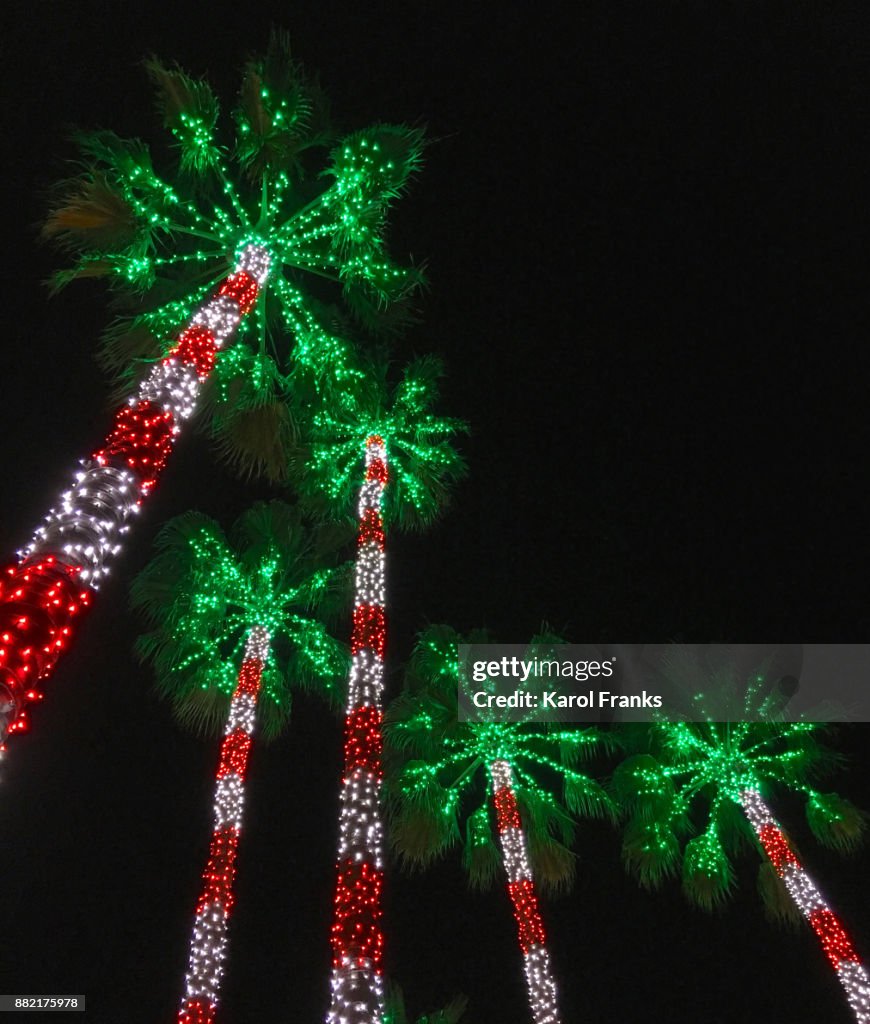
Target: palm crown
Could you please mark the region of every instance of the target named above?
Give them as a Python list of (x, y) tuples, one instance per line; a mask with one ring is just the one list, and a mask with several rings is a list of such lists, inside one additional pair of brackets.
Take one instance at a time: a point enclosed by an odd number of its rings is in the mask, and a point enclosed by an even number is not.
[[(501, 863), (491, 823), (488, 767), (499, 760), (510, 764), (535, 877), (543, 887), (556, 888), (572, 882), (575, 860), (569, 849), (576, 829), (571, 815), (600, 816), (610, 813), (610, 801), (600, 784), (575, 768), (579, 761), (601, 749), (606, 739), (594, 729), (550, 728), (528, 722), (458, 721), (458, 645), (486, 642), (484, 633), (473, 633), (464, 638), (448, 626), (431, 626), (422, 632), (411, 658), (407, 690), (391, 704), (386, 717), (385, 738), (399, 764), (390, 788), (394, 819), (391, 832), (394, 845), (406, 862), (423, 866), (463, 840), (460, 822), (464, 819), (464, 862), (473, 885), (484, 888), (496, 879)], [(539, 636), (532, 644), (560, 642), (555, 637)], [(554, 797), (552, 789), (561, 789), (561, 800)]]
[(353, 507), (368, 439), (374, 436), (381, 438), (386, 448), (391, 483), (384, 493), (383, 518), (387, 526), (394, 523), (405, 528), (421, 528), (429, 524), (447, 505), (450, 486), (465, 475), (466, 465), (451, 443), (452, 436), (466, 429), (465, 424), (456, 419), (436, 416), (431, 410), (438, 396), (438, 382), (442, 372), (441, 361), (429, 356), (411, 361), (396, 384), (388, 382), (389, 363), (382, 359), (362, 362), (354, 388), (342, 391), (332, 387), (321, 389), (297, 417), (306, 419), (309, 442), (303, 462), (300, 482), (304, 493), (324, 499), (342, 516)]
[[(648, 729), (647, 752), (626, 758), (614, 774), (614, 792), (628, 815), (623, 848), (626, 865), (645, 887), (657, 886), (667, 877), (680, 873), (686, 897), (708, 910), (727, 898), (736, 880), (731, 858), (744, 846), (756, 845), (753, 830), (742, 809), (744, 793), (778, 788), (804, 797), (808, 825), (819, 842), (848, 851), (860, 840), (865, 820), (855, 807), (835, 793), (822, 793), (812, 784), (837, 764), (837, 758), (822, 742), (823, 725), (808, 721), (782, 722), (771, 708), (763, 674), (757, 674), (745, 685), (742, 721), (658, 721)], [(758, 883), (770, 914), (792, 918), (794, 910), (766, 859)], [(697, 701), (703, 711), (703, 697)]]
[(157, 554), (132, 585), (132, 602), (156, 628), (138, 639), (138, 655), (154, 663), (159, 691), (171, 700), (179, 719), (204, 730), (218, 731), (226, 717), (246, 637), (255, 625), (264, 628), (270, 636), (269, 654), (262, 676), (263, 697), (258, 706), (266, 739), (277, 734), (290, 716), (290, 687), (314, 688), (330, 696), (338, 696), (339, 684), (347, 669), (347, 653), (314, 615), (328, 613), (331, 603), (338, 607), (337, 569), (323, 569), (323, 555), (295, 509), (277, 501), (255, 504), (239, 518), (229, 540), (215, 521), (198, 513), (188, 513), (171, 520), (157, 536)]
[[(81, 277), (104, 277), (118, 295), (123, 313), (105, 334), (102, 360), (127, 385), (133, 359), (150, 360), (166, 354), (167, 340), (233, 263), (236, 254), (252, 243), (266, 248), (271, 258), (271, 272), (251, 316), (241, 327), (245, 342), (219, 354), (210, 402), (217, 434), (248, 470), (254, 466), (278, 474), (280, 462), (269, 450), (268, 437), (288, 431), (281, 397), (290, 361), (317, 358), (333, 344), (319, 317), (309, 284), (322, 277), (338, 282), (347, 305), (369, 326), (375, 325), (381, 308), (402, 301), (422, 280), (418, 269), (396, 266), (387, 254), (384, 239), (385, 213), (421, 160), (422, 131), (402, 125), (377, 124), (335, 142), (323, 94), (291, 56), (287, 34), (274, 31), (265, 56), (247, 63), (234, 116), (234, 140), (223, 139), (217, 100), (207, 83), (151, 59), (146, 65), (157, 92), (163, 123), (172, 135), (177, 158), (175, 179), (157, 171), (147, 144), (102, 131), (75, 135), (84, 162), (80, 175), (61, 183), (43, 231), (74, 254), (73, 267), (55, 276), (56, 286)], [(288, 331), (295, 342), (291, 352), (283, 339)]]

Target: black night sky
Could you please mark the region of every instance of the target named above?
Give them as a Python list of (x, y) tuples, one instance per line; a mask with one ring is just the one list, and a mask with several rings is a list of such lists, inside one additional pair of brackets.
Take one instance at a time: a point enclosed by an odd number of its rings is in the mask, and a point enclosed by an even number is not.
[[(305, 66), (318, 71), (340, 121), (348, 130), (378, 120), (426, 123), (432, 141), (423, 170), (391, 217), (391, 251), (428, 261), (431, 288), (398, 357), (437, 351), (448, 365), (442, 408), (472, 424), (463, 448), (472, 470), (443, 523), (426, 535), (390, 538), (391, 693), (396, 693), (414, 632), (428, 622), (488, 627), (504, 641), (524, 641), (545, 619), (572, 641), (866, 641), (870, 607), (865, 475), (870, 432), (868, 132), (870, 128), (869, 18), (864, 4), (688, 2), (547, 4), (213, 3), (12, 2), (3, 17), (3, 333), (0, 428), (5, 453), (0, 543), (8, 555), (22, 544), (109, 423), (108, 388), (92, 357), (108, 315), (103, 291), (86, 281), (49, 300), (43, 281), (62, 258), (37, 239), (49, 184), (68, 172), (70, 125), (100, 126), (151, 139), (161, 134), (140, 59), (152, 52), (209, 78), (228, 108), (245, 55), (265, 45), (270, 24), (288, 27)], [(216, 745), (181, 733), (130, 651), (140, 626), (127, 609), (127, 585), (166, 518), (194, 507), (229, 522), (265, 487), (242, 488), (215, 463), (204, 438), (186, 432), (116, 571), (34, 715), (33, 733), (13, 743), (0, 786), (0, 993), (86, 993), (91, 1024), (153, 1024), (175, 1020), (198, 878), (208, 844)], [(751, 859), (741, 863), (739, 892), (726, 912), (710, 917), (687, 907), (676, 884), (650, 896), (624, 875), (615, 830), (597, 822), (581, 826), (576, 890), (544, 904), (565, 1022), (847, 1024), (849, 1011), (811, 932), (778, 930), (764, 920)], [(322, 1022), (327, 1002), (340, 728), (325, 709), (300, 697), (288, 735), (254, 751), (220, 1024)], [(388, 875), (387, 966), (417, 1013), (466, 992), (472, 1024), (527, 1021), (521, 962), (505, 892), (469, 894), (456, 857), (424, 876)], [(813, 843), (796, 802), (777, 807), (820, 885), (870, 957), (868, 853), (844, 859)], [(866, 724), (839, 734), (850, 760), (835, 786), (870, 809)]]

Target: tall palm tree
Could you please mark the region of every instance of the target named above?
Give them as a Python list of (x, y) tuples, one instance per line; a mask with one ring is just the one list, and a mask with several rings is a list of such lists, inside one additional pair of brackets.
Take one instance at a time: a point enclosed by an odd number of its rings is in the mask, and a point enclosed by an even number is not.
[[(118, 298), (122, 313), (107, 333), (102, 362), (120, 375), (130, 397), (121, 407), (107, 436), (80, 470), (8, 573), (10, 598), (0, 605), (0, 692), (10, 733), (27, 728), (26, 705), (39, 696), (37, 681), (49, 675), (68, 644), (78, 613), (118, 556), (133, 518), (160, 476), (182, 424), (195, 410), (205, 380), (214, 377), (205, 410), (227, 457), (245, 468), (280, 473), (292, 431), (284, 402), (289, 366), (330, 352), (335, 342), (319, 319), (309, 285), (315, 278), (332, 280), (355, 315), (371, 325), (383, 305), (399, 306), (420, 280), (419, 270), (396, 266), (387, 255), (382, 235), (387, 210), (419, 163), (423, 133), (407, 126), (377, 124), (335, 142), (322, 93), (291, 56), (286, 33), (274, 32), (265, 56), (247, 63), (234, 116), (235, 137), (222, 135), (217, 99), (205, 82), (153, 60), (146, 63), (174, 149), (175, 179), (158, 171), (146, 144), (104, 131), (77, 134), (84, 170), (60, 186), (43, 231), (74, 255), (73, 265), (54, 279), (58, 287), (78, 278), (103, 278)], [(44, 597), (51, 589), (64, 596), (47, 616)], [(241, 344), (227, 345), (239, 333)]]
[[(610, 801), (601, 785), (575, 767), (579, 760), (602, 747), (604, 737), (595, 729), (552, 728), (527, 722), (459, 721), (459, 644), (487, 642), (484, 634), (471, 634), (465, 639), (449, 626), (431, 626), (422, 632), (410, 660), (407, 689), (388, 708), (385, 727), (386, 744), (402, 759), (391, 784), (391, 840), (403, 860), (413, 866), (426, 866), (459, 842), (464, 845), (464, 863), (473, 886), (483, 887), (492, 883), (502, 865), (517, 925), (534, 1024), (557, 1024), (561, 1019), (536, 888), (557, 889), (572, 883), (575, 861), (569, 849), (575, 833), (571, 814), (598, 816), (610, 814)], [(491, 822), (494, 815), (502, 854), (496, 849)], [(556, 637), (540, 636), (532, 644), (557, 643)], [(561, 783), (561, 801), (550, 791), (556, 779)]]
[[(771, 916), (805, 918), (815, 932), (844, 989), (856, 1021), (870, 1023), (870, 979), (846, 931), (813, 882), (763, 796), (772, 791), (790, 791), (805, 797), (808, 826), (822, 844), (848, 851), (861, 840), (866, 818), (851, 804), (834, 793), (820, 793), (812, 783), (838, 762), (819, 736), (826, 727), (818, 723), (777, 721), (766, 709), (770, 703), (763, 672), (747, 681), (742, 710), (733, 721), (663, 721), (652, 724), (642, 742), (647, 752), (630, 755), (614, 773), (614, 790), (627, 815), (623, 847), (624, 863), (645, 887), (659, 886), (667, 877), (681, 873), (684, 894), (694, 903), (709, 910), (724, 902), (736, 884), (732, 858), (742, 848), (753, 847), (763, 859), (758, 885)], [(676, 658), (669, 671), (684, 680), (695, 667)], [(719, 690), (729, 681), (726, 669), (714, 689)]]
[(346, 701), (344, 770), (340, 794), (339, 833), (334, 914), (331, 936), (333, 959), (329, 1024), (381, 1024), (384, 1018), (382, 905), (383, 865), (381, 808), (380, 804), (384, 654), (386, 641), (385, 596), (386, 534), (393, 524), (416, 529), (426, 526), (444, 507), (451, 484), (464, 473), (464, 463), (451, 446), (450, 437), (463, 427), (458, 421), (432, 415), (441, 365), (429, 357), (412, 362), (395, 388), (388, 385), (386, 363), (369, 364), (354, 389), (325, 397), (322, 393), (309, 415), (310, 452), (303, 469), (302, 486), (309, 494), (326, 500), (334, 512), (345, 518), (356, 501), (358, 543), (351, 643), (352, 661)]
[(324, 569), (322, 552), (295, 510), (279, 502), (256, 504), (239, 518), (230, 541), (215, 521), (193, 512), (171, 520), (158, 535), (156, 556), (133, 582), (133, 603), (156, 627), (138, 641), (139, 654), (153, 663), (160, 692), (171, 700), (176, 714), (185, 723), (211, 732), (222, 725), (224, 735), (216, 776), (213, 834), (196, 909), (185, 988), (178, 1017), (179, 1024), (210, 1024), (216, 1013), (226, 950), (227, 919), (232, 907), (236, 855), (242, 821), (246, 771), (256, 720), (261, 721), (266, 738), (276, 735), (289, 719), (291, 688), (303, 687), (335, 695), (347, 662), (345, 652), (314, 615), (335, 599), (335, 570)]

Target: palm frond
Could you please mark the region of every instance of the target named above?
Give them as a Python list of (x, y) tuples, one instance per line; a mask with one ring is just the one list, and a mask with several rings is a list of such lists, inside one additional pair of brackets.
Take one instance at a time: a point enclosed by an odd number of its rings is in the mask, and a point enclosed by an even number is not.
[(62, 184), (57, 197), (52, 203), (42, 229), (43, 237), (54, 240), (70, 250), (97, 253), (126, 249), (133, 244), (139, 233), (138, 219), (132, 207), (118, 190), (111, 185), (104, 176), (98, 173), (86, 173)]
[(798, 908), (770, 861), (764, 860), (759, 867), (757, 878), (757, 888), (763, 904), (766, 917), (772, 922), (794, 928), (800, 925), (803, 919)]
[(576, 856), (569, 848), (552, 836), (538, 829), (528, 830), (527, 836), (529, 855), (536, 884), (542, 892), (558, 893), (566, 891), (573, 886), (576, 873)]
[(491, 824), (491, 810), (484, 804), (468, 816), (466, 823), (466, 833), (463, 851), (463, 862), (468, 874), (470, 885), (476, 889), (488, 889), (503, 873), (502, 857)]
[(680, 864), (680, 845), (676, 835), (668, 825), (655, 820), (634, 819), (625, 827), (622, 849), (622, 857), (627, 870), (636, 878), (641, 886), (648, 889), (659, 887), (666, 878), (674, 876), (677, 872)]
[(689, 841), (686, 845), (683, 857), (683, 891), (689, 900), (704, 910), (711, 911), (721, 906), (730, 894), (736, 881), (734, 870), (715, 829), (711, 827), (701, 835)]
[(217, 100), (207, 82), (194, 79), (177, 66), (170, 67), (153, 57), (145, 61), (145, 69), (155, 89), (158, 107), (164, 126), (171, 131), (179, 146), (181, 167), (199, 173), (214, 165), (220, 156), (215, 139), (215, 129), (219, 111)]
[(834, 793), (820, 794), (810, 794), (806, 804), (806, 815), (808, 823), (815, 837), (824, 845), (845, 852), (851, 852), (857, 849), (866, 838), (867, 824), (867, 815), (847, 800)]
[(393, 800), (387, 804), (391, 809), (390, 840), (393, 848), (404, 863), (411, 867), (421, 868), (427, 866), (445, 854), (460, 839), (455, 814), (450, 812), (448, 803), (436, 787), (429, 787), (422, 791), (418, 791), (398, 804)]
[(201, 732), (216, 731), (225, 720), (229, 700), (235, 689), (245, 644), (254, 625), (265, 629), (269, 636), (269, 653), (262, 671), (258, 716), (266, 740), (278, 734), (289, 720), (291, 688), (306, 688), (337, 701), (349, 662), (347, 651), (313, 615), (313, 611), (328, 600), (334, 571), (323, 567), (300, 512), (279, 502), (257, 503), (241, 516), (228, 539), (216, 522), (198, 513), (187, 513), (170, 521), (156, 537), (156, 555), (134, 581), (131, 598), (134, 606), (157, 627), (137, 641), (136, 654), (153, 665), (159, 694), (169, 699), (180, 722)]
[(565, 776), (564, 787), (564, 803), (570, 811), (579, 817), (586, 818), (606, 818), (612, 821), (616, 819), (616, 806), (610, 798), (603, 785), (588, 776), (573, 772)]

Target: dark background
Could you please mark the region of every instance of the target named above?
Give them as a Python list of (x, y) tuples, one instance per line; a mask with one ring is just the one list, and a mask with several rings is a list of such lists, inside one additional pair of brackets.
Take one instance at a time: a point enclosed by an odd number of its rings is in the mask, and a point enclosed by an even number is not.
[[(11, 553), (29, 534), (108, 425), (107, 388), (91, 357), (108, 313), (101, 288), (84, 283), (49, 301), (41, 282), (61, 259), (36, 240), (48, 184), (66, 172), (65, 128), (72, 123), (152, 138), (160, 134), (140, 59), (151, 51), (209, 77), (228, 108), (245, 54), (263, 46), (272, 22), (293, 31), (297, 55), (318, 72), (348, 129), (379, 119), (426, 122), (434, 139), (423, 172), (392, 215), (392, 251), (428, 259), (432, 286), (405, 352), (439, 351), (449, 366), (443, 408), (473, 425), (464, 449), (472, 471), (443, 524), (425, 536), (390, 538), (391, 693), (415, 631), (428, 621), (490, 627), (502, 640), (522, 642), (545, 618), (573, 641), (863, 641), (867, 635), (866, 467), (868, 436), (868, 20), (864, 5), (838, 4), (836, 17), (815, 4), (643, 3), (535, 4), (320, 3), (14, 4), (4, 13), (2, 361), (0, 429), (5, 455), (1, 549)], [(194, 506), (229, 522), (261, 488), (242, 489), (213, 464), (205, 441), (187, 432), (123, 559), (35, 715), (33, 733), (14, 742), (0, 785), (0, 993), (86, 993), (92, 1024), (173, 1021), (182, 984), (193, 905), (208, 839), (216, 745), (181, 734), (129, 652), (138, 625), (127, 611), (127, 584), (166, 518)], [(754, 863), (742, 863), (739, 894), (726, 912), (710, 918), (685, 906), (677, 886), (645, 895), (622, 872), (616, 833), (598, 822), (581, 827), (577, 889), (544, 907), (566, 1021), (845, 1022), (850, 1018), (837, 983), (808, 928), (789, 934), (766, 924), (754, 886)], [(224, 1024), (320, 1021), (325, 1014), (340, 734), (328, 713), (299, 699), (290, 734), (269, 748), (255, 746), (221, 1019)], [(462, 990), (470, 996), (473, 1024), (528, 1020), (520, 956), (504, 891), (469, 896), (456, 858), (422, 877), (388, 877), (388, 967), (419, 1012)], [(795, 802), (777, 808), (800, 842), (810, 869), (869, 955), (867, 853), (843, 860), (812, 843)], [(868, 726), (844, 729), (839, 741), (852, 760), (835, 785), (868, 807)]]

